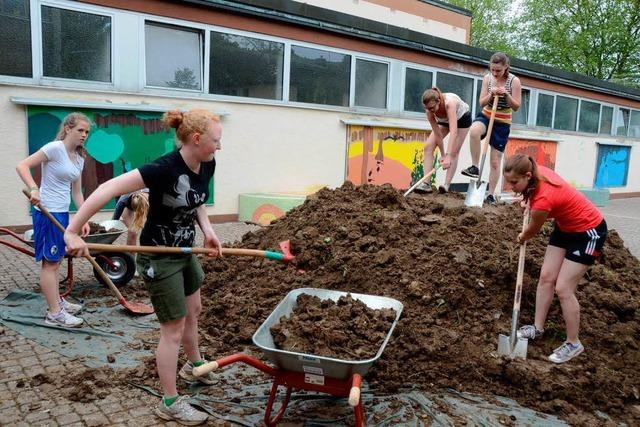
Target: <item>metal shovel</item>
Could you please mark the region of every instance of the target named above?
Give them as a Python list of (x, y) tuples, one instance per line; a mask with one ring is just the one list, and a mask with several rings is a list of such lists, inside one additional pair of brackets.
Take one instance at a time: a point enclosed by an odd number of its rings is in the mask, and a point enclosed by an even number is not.
[(487, 153), (498, 104), (498, 95), (494, 96), (494, 97), (490, 119), (488, 126), (487, 131), (483, 144), (481, 161), (477, 180), (471, 179), (467, 191), (465, 201), (465, 205), (469, 207), (482, 207), (485, 198), (486, 188), (486, 182), (482, 182), (482, 175)]
[[(526, 359), (528, 342), (527, 338), (518, 338), (517, 333), (518, 324), (520, 309), (522, 285), (523, 281), (525, 255), (526, 249), (526, 241), (520, 247), (518, 267), (511, 326), (511, 333), (509, 337), (500, 333), (498, 344), (498, 354), (514, 358), (522, 358)], [(529, 207), (527, 206), (524, 215), (522, 230), (526, 229), (529, 217)]]

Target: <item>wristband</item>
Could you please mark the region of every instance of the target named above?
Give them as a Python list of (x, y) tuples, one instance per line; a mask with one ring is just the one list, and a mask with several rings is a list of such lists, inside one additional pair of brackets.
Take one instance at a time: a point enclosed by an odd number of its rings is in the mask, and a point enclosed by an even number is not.
[(30, 192), (37, 191), (39, 191), (39, 188), (36, 186), (31, 187), (29, 188)]

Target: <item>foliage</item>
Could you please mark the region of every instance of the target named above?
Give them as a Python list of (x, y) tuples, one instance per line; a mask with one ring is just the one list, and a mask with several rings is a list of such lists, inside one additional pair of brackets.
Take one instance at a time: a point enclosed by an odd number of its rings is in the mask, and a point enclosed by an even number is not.
[(470, 41), (470, 45), (494, 51), (499, 51), (504, 52), (511, 56), (517, 55), (518, 50), (511, 41), (511, 34), (516, 30), (515, 23), (510, 19), (512, 0), (450, 0), (448, 3), (464, 8), (472, 12), (472, 23)]
[(186, 89), (199, 89), (199, 85), (194, 72), (191, 68), (185, 67), (184, 68), (176, 69), (174, 73), (174, 80), (166, 82), (167, 86), (170, 87)]

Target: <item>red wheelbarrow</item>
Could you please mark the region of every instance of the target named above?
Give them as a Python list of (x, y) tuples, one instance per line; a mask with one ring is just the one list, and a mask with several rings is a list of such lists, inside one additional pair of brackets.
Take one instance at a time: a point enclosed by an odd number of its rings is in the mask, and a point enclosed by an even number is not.
[[(283, 417), (291, 396), (292, 389), (320, 392), (339, 397), (348, 397), (349, 405), (353, 407), (356, 427), (363, 427), (365, 423), (364, 409), (360, 395), (362, 378), (373, 364), (381, 355), (389, 340), (403, 309), (403, 304), (392, 298), (312, 288), (303, 288), (290, 291), (254, 334), (253, 341), (273, 363), (275, 368), (255, 358), (242, 353), (227, 356), (193, 369), (195, 375), (204, 375), (214, 370), (236, 362), (243, 362), (273, 377), (273, 382), (265, 411), (264, 422), (269, 427), (275, 426)], [(301, 294), (307, 294), (336, 301), (342, 296), (350, 295), (373, 309), (390, 308), (396, 312), (396, 317), (383, 342), (374, 357), (366, 360), (345, 360), (276, 349), (270, 330), (282, 316), (289, 316), (295, 308), (297, 297)], [(272, 413), (278, 390), (281, 385), (286, 389), (284, 398), (278, 412), (272, 417)]]
[[(129, 253), (124, 252), (108, 253), (95, 252), (91, 254), (95, 257), (96, 261), (115, 285), (122, 286), (126, 285), (134, 276), (136, 267), (134, 257)], [(108, 220), (98, 223), (107, 231), (103, 233), (92, 234), (85, 237), (85, 242), (96, 243), (111, 244), (123, 233), (127, 231), (127, 227), (122, 221), (116, 220)], [(33, 239), (33, 230), (28, 230), (21, 236), (6, 228), (0, 227), (0, 232), (12, 237), (28, 247), (33, 248), (34, 244)], [(67, 296), (71, 291), (73, 287), (73, 257), (66, 256), (67, 262), (67, 275), (60, 283), (66, 283), (65, 291), (61, 292), (61, 296)], [(0, 244), (7, 246), (32, 257), (34, 256), (33, 250), (24, 247), (0, 238)], [(103, 279), (94, 268), (94, 275), (100, 283), (104, 283)]]

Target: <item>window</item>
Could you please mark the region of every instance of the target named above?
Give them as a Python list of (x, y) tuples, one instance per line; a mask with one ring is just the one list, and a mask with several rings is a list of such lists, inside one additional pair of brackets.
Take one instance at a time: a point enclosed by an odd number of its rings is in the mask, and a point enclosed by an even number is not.
[(610, 135), (612, 130), (613, 111), (613, 107), (605, 106), (603, 104), (600, 119), (600, 134), (605, 134)]
[(290, 94), (290, 101), (341, 106), (349, 106), (351, 56), (344, 54), (299, 46), (291, 46)]
[(559, 130), (575, 131), (577, 119), (578, 99), (570, 98), (558, 95), (556, 98), (555, 113), (553, 128)]
[(202, 33), (198, 30), (156, 23), (147, 22), (145, 26), (145, 45), (146, 85), (151, 86), (195, 90), (202, 90)]
[(554, 96), (545, 94), (539, 94), (538, 97), (537, 113), (536, 126), (545, 127), (549, 128), (552, 126), (553, 114), (554, 100)]
[(282, 100), (283, 78), (284, 47), (282, 43), (273, 42), (250, 37), (211, 32), (209, 92), (216, 94), (278, 100)]
[(625, 108), (619, 108), (615, 116), (615, 127), (617, 136), (626, 136), (628, 132), (628, 126), (629, 122), (630, 110)]
[(32, 77), (32, 72), (30, 10), (29, 0), (0, 0), (0, 39), (0, 74), (19, 77)]
[(629, 123), (629, 130), (628, 137), (640, 138), (640, 111), (636, 110), (631, 110), (630, 118)]
[(518, 110), (513, 112), (512, 119), (513, 124), (521, 124), (526, 125), (528, 121), (529, 110), (530, 106), (530, 98), (531, 94), (529, 89), (522, 89), (521, 96), (521, 104)]
[(386, 109), (387, 89), (388, 64), (379, 62), (375, 62), (361, 59), (356, 59), (356, 65), (355, 88), (355, 105), (358, 106)]
[(101, 82), (111, 82), (111, 17), (74, 11), (46, 6), (42, 6), (42, 37), (43, 75), (47, 77), (54, 77)]
[(422, 104), (422, 95), (424, 91), (432, 87), (433, 73), (426, 71), (409, 68), (406, 68), (405, 73), (404, 104), (404, 110), (423, 113), (424, 112), (424, 108)]
[(607, 145), (599, 144), (598, 149), (597, 168), (594, 182), (594, 186), (599, 188), (608, 187), (622, 187), (627, 185), (627, 180), (629, 167), (630, 153), (630, 147), (626, 146)]
[(473, 102), (473, 79), (466, 77), (441, 72), (437, 72), (436, 85), (443, 93), (447, 92), (451, 92), (456, 94), (472, 108)]
[(598, 103), (581, 100), (580, 103), (580, 113), (578, 129), (581, 132), (598, 133), (598, 126), (600, 118), (600, 104)]

